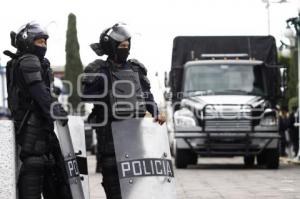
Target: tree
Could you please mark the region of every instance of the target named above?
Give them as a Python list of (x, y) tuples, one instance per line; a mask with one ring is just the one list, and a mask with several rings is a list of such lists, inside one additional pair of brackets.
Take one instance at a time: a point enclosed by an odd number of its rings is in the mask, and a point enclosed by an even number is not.
[(74, 113), (78, 114), (84, 114), (83, 113), (83, 109), (82, 111), (81, 109), (79, 113), (77, 111), (78, 104), (79, 104), (81, 100), (77, 92), (77, 79), (80, 74), (83, 73), (83, 67), (80, 56), (80, 51), (79, 53), (80, 48), (77, 36), (76, 20), (76, 16), (72, 13), (70, 13), (68, 17), (68, 26), (66, 34), (66, 44), (65, 49), (66, 53), (66, 57), (65, 74), (64, 79), (69, 81), (72, 83), (73, 89), (72, 95), (69, 97), (68, 102), (72, 104)]
[(291, 68), (291, 59), (290, 57), (286, 57), (282, 56), (279, 52), (279, 58), (278, 56), (279, 63), (287, 68), (286, 73), (286, 77), (284, 77), (288, 79), (284, 80), (286, 84), (286, 90), (285, 90), (283, 98), (280, 101), (280, 106), (283, 107), (287, 107), (288, 105), (289, 99), (294, 96), (294, 91), (292, 87), (293, 87), (293, 80), (290, 76), (292, 75), (293, 68)]
[(279, 56), (279, 63), (287, 67), (287, 89), (286, 94), (283, 101), (285, 106), (288, 102), (288, 105), (290, 111), (293, 106), (298, 106), (298, 89), (297, 85), (298, 81), (298, 69), (297, 52), (297, 48), (291, 48), (291, 53), (290, 57), (286, 58), (288, 57)]

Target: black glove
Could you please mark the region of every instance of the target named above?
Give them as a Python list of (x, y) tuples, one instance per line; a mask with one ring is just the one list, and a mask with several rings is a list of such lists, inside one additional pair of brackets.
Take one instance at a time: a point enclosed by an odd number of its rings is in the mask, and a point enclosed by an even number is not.
[[(68, 114), (63, 108), (61, 104), (55, 104), (53, 107), (53, 111), (54, 117), (55, 119), (61, 122), (62, 126), (65, 126), (68, 122)], [(56, 119), (57, 118), (59, 119)]]

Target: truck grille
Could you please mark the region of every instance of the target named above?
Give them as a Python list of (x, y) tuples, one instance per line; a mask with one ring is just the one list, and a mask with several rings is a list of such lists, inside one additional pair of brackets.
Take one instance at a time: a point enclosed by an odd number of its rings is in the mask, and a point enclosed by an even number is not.
[(251, 131), (251, 121), (249, 120), (207, 120), (209, 121), (205, 121), (205, 131)]
[(246, 109), (244, 108), (240, 105), (214, 105), (208, 107), (204, 109), (204, 121), (205, 131), (251, 131), (252, 127), (251, 116), (251, 109)]

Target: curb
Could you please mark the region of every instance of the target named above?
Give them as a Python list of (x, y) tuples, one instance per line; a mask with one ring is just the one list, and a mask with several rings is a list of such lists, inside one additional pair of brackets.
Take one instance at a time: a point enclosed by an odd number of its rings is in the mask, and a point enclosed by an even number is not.
[(300, 165), (300, 160), (297, 160), (284, 157), (280, 157), (280, 162), (282, 162), (288, 164), (293, 164)]

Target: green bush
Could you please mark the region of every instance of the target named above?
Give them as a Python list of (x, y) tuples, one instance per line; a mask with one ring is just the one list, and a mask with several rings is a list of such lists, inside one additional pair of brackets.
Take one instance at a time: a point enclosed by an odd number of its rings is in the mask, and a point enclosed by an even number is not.
[(291, 111), (293, 107), (298, 107), (298, 97), (294, 97), (290, 99), (288, 103), (289, 112), (290, 111)]

